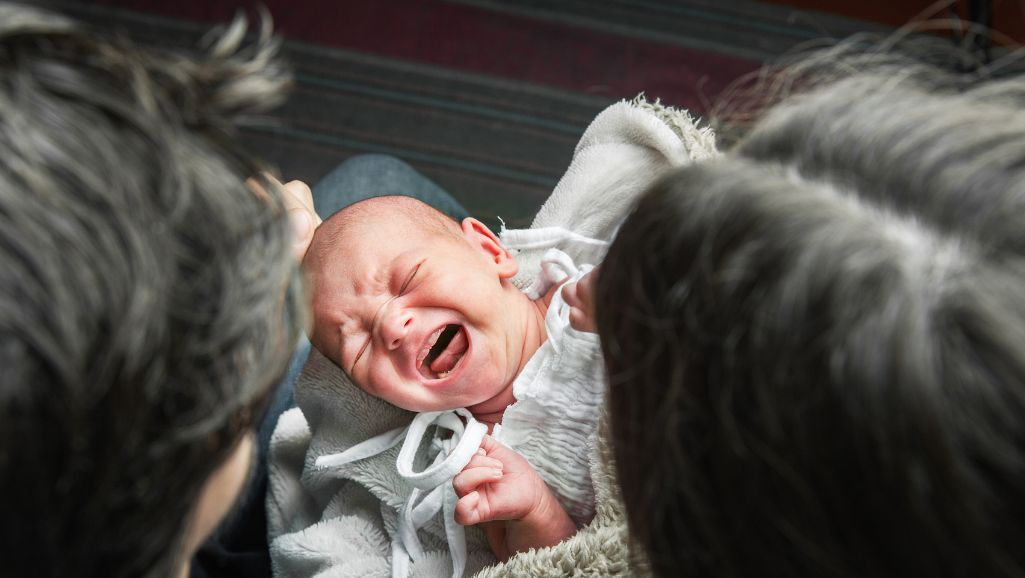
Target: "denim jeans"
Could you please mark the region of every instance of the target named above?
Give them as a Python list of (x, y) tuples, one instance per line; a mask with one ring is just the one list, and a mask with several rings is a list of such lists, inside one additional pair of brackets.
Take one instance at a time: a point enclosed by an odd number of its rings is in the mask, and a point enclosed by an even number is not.
[[(190, 574), (191, 578), (270, 578), (271, 572), (265, 506), (268, 479), (267, 462), (271, 434), (281, 414), (294, 406), (294, 386), (310, 351), (310, 341), (303, 335), (290, 362), (284, 378), (277, 384), (269, 409), (257, 432), (257, 452), (251, 477), (235, 508), (224, 523), (202, 547), (193, 560)], [(445, 191), (404, 162), (394, 157), (368, 154), (352, 157), (338, 166), (312, 188), (316, 213), (325, 220), (338, 211), (354, 203), (374, 197), (397, 195), (416, 198), (459, 220), (469, 216), (466, 210)]]

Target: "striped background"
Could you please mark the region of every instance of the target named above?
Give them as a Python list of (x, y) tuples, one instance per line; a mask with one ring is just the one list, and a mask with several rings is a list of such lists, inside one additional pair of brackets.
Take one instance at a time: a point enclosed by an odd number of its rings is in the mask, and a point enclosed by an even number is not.
[[(802, 42), (879, 26), (757, 2), (698, 0), (346, 0), (332, 1), (264, 0), (296, 71), (297, 84), (289, 102), (274, 114), (267, 125), (245, 131), (250, 147), (279, 168), (282, 176), (314, 182), (347, 156), (365, 152), (387, 153), (405, 159), (453, 194), (474, 214), (494, 226), (499, 216), (510, 226), (526, 226), (567, 166), (577, 140), (595, 114), (613, 101), (642, 93), (701, 113), (729, 81)], [(145, 44), (192, 46), (212, 25), (229, 21), (239, 7), (249, 8), (252, 3), (233, 0), (99, 0), (90, 2), (66, 0), (47, 4), (98, 25), (117, 28)]]

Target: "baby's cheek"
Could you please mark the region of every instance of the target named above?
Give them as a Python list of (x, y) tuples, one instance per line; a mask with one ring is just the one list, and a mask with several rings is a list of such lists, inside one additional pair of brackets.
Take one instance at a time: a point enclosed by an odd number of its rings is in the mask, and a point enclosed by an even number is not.
[(351, 377), (354, 383), (369, 395), (379, 398), (399, 407), (416, 411), (411, 405), (415, 405), (415, 398), (411, 397), (412, 388), (403, 384), (390, 364), (383, 363), (379, 360), (375, 360), (368, 372)]
[(341, 368), (345, 369), (345, 365), (340, 357), (341, 346), (338, 326), (328, 321), (328, 316), (323, 304), (315, 299), (312, 305), (310, 319), (308, 323), (311, 327), (306, 327), (312, 345), (321, 353)]

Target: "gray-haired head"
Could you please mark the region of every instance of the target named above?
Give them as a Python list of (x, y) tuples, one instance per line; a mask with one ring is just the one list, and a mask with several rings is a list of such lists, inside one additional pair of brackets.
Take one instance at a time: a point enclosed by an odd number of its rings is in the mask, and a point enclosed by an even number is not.
[(265, 31), (255, 43), (244, 44), (245, 22), (238, 21), (196, 58), (140, 50), (123, 39), (104, 37), (58, 15), (0, 2), (0, 494), (3, 502), (0, 541), (5, 574), (43, 576), (167, 576), (180, 565), (181, 543), (202, 484), (253, 425), (270, 386), (283, 370), (302, 321), (287, 223), (279, 192), (268, 182), (257, 195), (243, 181), (257, 174), (257, 164), (236, 146), (232, 128), (238, 119), (279, 103), (290, 76), (275, 57), (277, 42)]
[(612, 246), (598, 279), (598, 322), (611, 381), (610, 404), (618, 470), (633, 534), (660, 575), (743, 576), (1025, 576), (1025, 227), (1025, 95), (1022, 77), (971, 85), (927, 68), (889, 69), (835, 79), (777, 105), (734, 150), (717, 160), (680, 169), (645, 194)]

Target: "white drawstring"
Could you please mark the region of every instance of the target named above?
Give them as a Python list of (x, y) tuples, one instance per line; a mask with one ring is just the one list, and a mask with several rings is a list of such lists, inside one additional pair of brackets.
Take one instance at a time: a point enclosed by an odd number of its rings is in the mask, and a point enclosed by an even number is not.
[[(546, 315), (545, 321), (547, 335), (561, 335), (570, 324), (569, 317), (570, 309), (562, 295), (562, 289), (570, 282), (575, 282), (594, 269), (593, 265), (585, 264), (578, 267), (566, 253), (558, 249), (549, 249), (544, 255), (542, 261), (542, 274), (539, 278), (546, 281), (552, 285), (562, 285), (557, 291), (549, 306), (555, 309), (556, 315)], [(555, 340), (550, 342), (554, 351), (559, 351), (559, 342)]]
[[(452, 478), (464, 468), (479, 448), (487, 429), (486, 425), (476, 421), (468, 410), (461, 408), (457, 410), (425, 412), (416, 415), (409, 426), (392, 430), (371, 438), (340, 453), (322, 456), (316, 459), (316, 466), (322, 468), (335, 468), (384, 452), (404, 440), (396, 462), (398, 474), (414, 487), (399, 513), (397, 539), (392, 542), (392, 578), (404, 578), (408, 575), (410, 559), (419, 561), (425, 554), (416, 532), (440, 511), (444, 512), (444, 526), (453, 564), (453, 578), (461, 577), (467, 560), (467, 555), (464, 528), (454, 521), (454, 511), (457, 498), (451, 483)], [(443, 439), (436, 433), (431, 446), (439, 452), (433, 463), (420, 473), (413, 470), (413, 461), (428, 429), (432, 424), (452, 432), (451, 438)]]
[[(546, 263), (550, 272), (553, 265), (559, 270), (566, 264), (573, 273), (569, 277), (575, 276), (578, 270), (566, 250), (576, 255), (577, 260), (596, 263), (601, 261), (610, 243), (608, 241), (593, 239), (560, 227), (554, 226), (545, 228), (503, 231), (501, 240), (505, 246), (516, 254), (525, 251), (535, 251), (546, 250), (541, 259), (542, 274), (537, 276), (523, 291), (531, 299), (537, 299), (544, 295), (553, 283), (553, 278), (545, 274)], [(566, 277), (560, 280), (556, 276), (554, 283), (561, 283)], [(590, 265), (584, 265), (579, 270), (586, 271)]]

